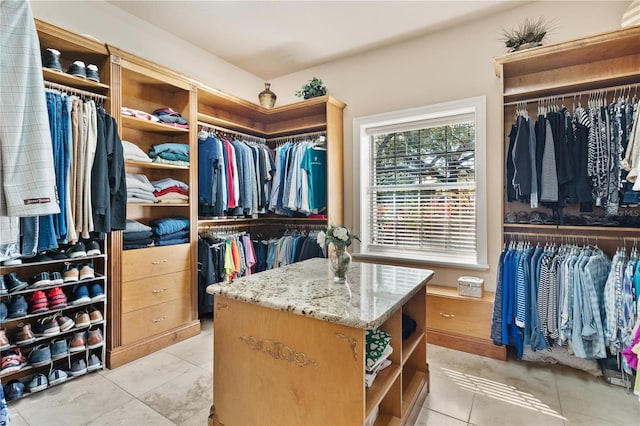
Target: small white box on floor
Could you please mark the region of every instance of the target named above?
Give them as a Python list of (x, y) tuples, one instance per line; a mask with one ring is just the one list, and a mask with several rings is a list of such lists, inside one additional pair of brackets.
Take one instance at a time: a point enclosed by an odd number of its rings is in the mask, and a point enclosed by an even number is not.
[(480, 278), (476, 277), (467, 276), (463, 276), (458, 278), (458, 294), (461, 296), (466, 296), (479, 298), (483, 298), (483, 290), (484, 280)]

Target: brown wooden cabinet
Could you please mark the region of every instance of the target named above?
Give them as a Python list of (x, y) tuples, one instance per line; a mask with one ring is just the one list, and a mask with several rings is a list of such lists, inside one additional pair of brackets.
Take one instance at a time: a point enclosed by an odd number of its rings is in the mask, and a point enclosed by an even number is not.
[(170, 165), (126, 160), (125, 164), (127, 173), (143, 174), (151, 181), (169, 177), (185, 183), (189, 186), (189, 200), (181, 203), (158, 203), (128, 202), (126, 217), (148, 225), (154, 220), (173, 217), (184, 217), (190, 220), (189, 242), (183, 244), (127, 250), (123, 250), (122, 232), (118, 232), (112, 236), (111, 268), (114, 284), (111, 294), (113, 304), (110, 312), (113, 324), (108, 356), (110, 369), (118, 366), (198, 333), (200, 329), (196, 308), (197, 298), (196, 285), (197, 233), (196, 229), (197, 193), (197, 156), (194, 148), (195, 136), (195, 90), (191, 82), (170, 70), (109, 45), (111, 55), (113, 91), (119, 93), (113, 108), (125, 107), (150, 113), (159, 108), (168, 107), (182, 115), (190, 124), (188, 129), (176, 127), (118, 113), (118, 120), (122, 140), (134, 143), (146, 154), (155, 145), (169, 142), (190, 145), (190, 165)]

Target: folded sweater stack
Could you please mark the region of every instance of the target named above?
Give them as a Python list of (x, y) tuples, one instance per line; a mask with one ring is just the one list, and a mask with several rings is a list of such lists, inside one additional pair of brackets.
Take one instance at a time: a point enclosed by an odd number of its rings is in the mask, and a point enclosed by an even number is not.
[(162, 144), (152, 145), (152, 146), (148, 153), (153, 162), (162, 164), (166, 164), (182, 166), (189, 166), (189, 144), (169, 143), (164, 143)]
[(150, 224), (152, 228), (154, 241), (155, 245), (160, 246), (180, 244), (189, 242), (189, 219), (182, 217), (172, 217), (168, 218), (165, 218), (153, 220)]
[(125, 230), (123, 232), (123, 247), (125, 250), (149, 247), (154, 245), (152, 228), (137, 221), (133, 220), (127, 219)]
[(155, 189), (154, 187), (146, 176), (141, 174), (126, 173), (127, 195), (127, 203), (155, 203), (158, 201), (154, 194)]
[(187, 184), (181, 181), (171, 178), (166, 178), (150, 182), (154, 188), (153, 194), (160, 203), (188, 203), (189, 200), (188, 193), (189, 188)]

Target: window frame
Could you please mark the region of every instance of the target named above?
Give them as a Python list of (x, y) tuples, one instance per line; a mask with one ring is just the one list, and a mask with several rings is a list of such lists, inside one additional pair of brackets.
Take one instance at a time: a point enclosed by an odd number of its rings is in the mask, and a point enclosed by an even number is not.
[[(355, 259), (399, 263), (434, 265), (472, 269), (488, 270), (487, 257), (487, 203), (486, 180), (486, 95), (469, 98), (355, 118), (353, 122), (354, 176), (354, 228), (362, 241), (356, 241), (353, 248)], [(440, 254), (412, 253), (390, 249), (367, 250), (368, 234), (365, 230), (368, 225), (368, 216), (365, 208), (369, 204), (367, 188), (371, 171), (371, 164), (369, 164), (371, 144), (368, 134), (372, 129), (383, 129), (390, 132), (399, 131), (404, 127), (415, 130), (417, 123), (443, 125), (448, 124), (447, 117), (452, 117), (451, 123), (456, 121), (454, 117), (465, 113), (473, 113), (475, 117), (475, 145), (476, 225), (476, 249), (475, 260), (470, 257), (452, 259), (448, 256)]]

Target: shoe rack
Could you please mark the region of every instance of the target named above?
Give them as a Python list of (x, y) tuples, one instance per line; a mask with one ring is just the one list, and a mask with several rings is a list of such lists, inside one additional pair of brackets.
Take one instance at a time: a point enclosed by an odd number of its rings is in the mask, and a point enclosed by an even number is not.
[[(100, 254), (87, 255), (86, 251), (78, 252), (78, 244), (34, 258), (32, 262), (0, 267), (0, 273), (6, 292), (0, 295), (1, 310), (8, 317), (0, 319), (0, 343), (3, 347), (0, 357), (0, 380), (6, 387), (15, 379), (25, 384), (25, 396), (88, 373), (87, 367), (94, 354), (100, 363), (92, 364), (90, 372), (104, 368), (105, 353), (107, 292), (105, 242), (98, 241)], [(45, 381), (31, 393), (29, 383), (40, 373), (47, 377), (59, 377), (53, 385)], [(64, 339), (67, 349), (64, 353), (54, 349), (54, 342), (60, 347)], [(68, 376), (64, 381), (59, 378), (64, 375), (54, 370), (61, 370)], [(53, 278), (61, 279), (63, 283), (51, 282)], [(51, 357), (51, 352), (56, 353), (55, 359)]]
[[(19, 392), (20, 397), (60, 384), (86, 373), (104, 368), (106, 359), (107, 323), (107, 240), (99, 240), (99, 254), (86, 255), (70, 258), (63, 253), (75, 251), (78, 247), (62, 244), (58, 251), (47, 257), (39, 256), (26, 263), (0, 266), (0, 275), (7, 288), (7, 282), (19, 280), (27, 284), (25, 288), (0, 293), (0, 314), (7, 312), (8, 317), (0, 316), (0, 379), (6, 390), (17, 379), (24, 387), (24, 392)], [(42, 68), (45, 86), (65, 93), (93, 99), (102, 104), (107, 112), (111, 112), (111, 71), (108, 51), (105, 44), (94, 39), (76, 34), (35, 18), (37, 33), (42, 51), (49, 48), (59, 51), (60, 69)], [(95, 65), (99, 71), (97, 81), (68, 73), (69, 66), (77, 61)], [(25, 326), (35, 332), (41, 322), (53, 324), (50, 330), (33, 338), (23, 338), (24, 342), (17, 344), (16, 339), (18, 332)], [(10, 317), (9, 305), (22, 300), (26, 312), (22, 315)], [(62, 315), (73, 321), (73, 325), (64, 331), (56, 330), (53, 325)], [(68, 350), (54, 359), (48, 359), (46, 355), (55, 344), (60, 349), (64, 340)], [(55, 300), (65, 302), (67, 306), (49, 310), (48, 294), (56, 296)], [(45, 309), (35, 311), (29, 301), (43, 295), (47, 298), (46, 305), (42, 297), (41, 304)], [(83, 287), (88, 294), (92, 288), (102, 290), (103, 298), (93, 293), (78, 299), (78, 292)], [(62, 283), (40, 280), (48, 275), (50, 280), (54, 274), (62, 275)], [(88, 370), (76, 369), (81, 360)], [(35, 380), (39, 374), (43, 374), (47, 380)], [(34, 392), (30, 392), (29, 385), (33, 381), (35, 385)], [(92, 337), (91, 349), (87, 343), (89, 333)], [(69, 351), (72, 341), (74, 345), (73, 350)], [(72, 277), (77, 273), (77, 281)], [(72, 324), (66, 320), (66, 326)]]

